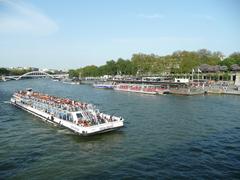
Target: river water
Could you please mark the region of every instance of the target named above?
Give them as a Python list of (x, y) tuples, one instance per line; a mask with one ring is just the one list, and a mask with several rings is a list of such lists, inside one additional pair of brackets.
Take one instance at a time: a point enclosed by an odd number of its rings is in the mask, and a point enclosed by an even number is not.
[[(155, 96), (95, 89), (86, 85), (73, 85), (41, 79), (0, 82), (0, 179), (129, 179), (164, 179), (168, 178), (175, 179), (210, 179), (223, 179), (240, 178), (240, 96), (174, 96), (170, 95), (162, 96)], [(95, 104), (101, 110), (107, 113), (122, 116), (125, 120), (125, 127), (119, 131), (88, 137), (80, 137), (65, 129), (61, 129), (42, 122), (38, 118), (7, 103), (14, 91), (29, 88), (49, 94), (84, 101)]]

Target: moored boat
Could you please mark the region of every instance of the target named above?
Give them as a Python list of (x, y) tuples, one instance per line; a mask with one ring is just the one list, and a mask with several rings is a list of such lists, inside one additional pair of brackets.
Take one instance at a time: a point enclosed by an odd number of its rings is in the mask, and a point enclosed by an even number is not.
[(96, 82), (98, 83), (94, 83), (93, 86), (93, 87), (103, 89), (114, 89), (115, 85), (113, 82)]
[(88, 104), (83, 102), (79, 102), (66, 98), (61, 98), (37, 92), (32, 91), (32, 88), (25, 91), (19, 91), (13, 94), (13, 96), (10, 103), (26, 111), (43, 119), (47, 122), (65, 127), (80, 135), (84, 135), (84, 136), (106, 132), (115, 130), (120, 128), (124, 126), (124, 122), (123, 118), (115, 116), (102, 113), (91, 104)]
[(142, 93), (147, 94), (151, 94), (155, 95), (160, 94), (168, 94), (169, 92), (169, 90), (168, 89), (163, 87), (159, 85), (155, 85), (141, 84), (130, 84), (122, 83), (117, 85), (116, 85), (114, 89), (114, 90), (130, 92)]

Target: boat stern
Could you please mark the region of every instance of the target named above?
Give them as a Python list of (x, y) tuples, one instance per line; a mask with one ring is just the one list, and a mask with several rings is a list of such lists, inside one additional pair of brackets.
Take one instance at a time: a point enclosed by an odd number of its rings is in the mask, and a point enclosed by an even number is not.
[(79, 132), (80, 135), (87, 136), (97, 134), (99, 134), (112, 131), (122, 128), (124, 125), (123, 120), (118, 121), (110, 122), (106, 123), (97, 125), (89, 127), (85, 127), (81, 132)]

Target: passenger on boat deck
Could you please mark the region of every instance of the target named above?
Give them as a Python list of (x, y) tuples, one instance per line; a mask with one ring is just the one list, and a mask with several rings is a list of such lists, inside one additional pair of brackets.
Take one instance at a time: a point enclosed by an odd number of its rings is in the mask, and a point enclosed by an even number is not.
[(27, 95), (26, 91), (19, 91), (15, 94), (23, 98), (31, 99), (37, 102), (40, 102), (46, 104), (63, 109), (71, 111), (72, 110), (73, 112), (75, 108), (75, 111), (79, 110), (79, 108), (83, 110), (93, 109), (93, 106), (90, 104), (89, 104), (82, 102), (76, 102), (70, 99), (66, 98), (60, 98), (53, 96), (51, 96), (43, 94), (37, 92), (33, 92), (31, 95)]

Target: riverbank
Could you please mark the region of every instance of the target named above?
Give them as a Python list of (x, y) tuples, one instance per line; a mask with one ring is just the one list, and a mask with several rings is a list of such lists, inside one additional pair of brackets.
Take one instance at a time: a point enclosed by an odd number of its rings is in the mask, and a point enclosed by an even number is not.
[[(153, 94), (157, 95), (162, 94), (186, 95), (187, 96), (195, 95), (214, 94), (236, 95), (240, 95), (240, 89), (231, 82), (219, 82), (207, 81), (198, 83), (194, 82), (185, 83), (168, 81), (153, 81), (131, 80), (124, 80), (118, 81), (107, 81), (103, 83), (111, 83), (116, 85), (113, 85), (113, 89), (128, 92), (135, 92), (147, 94)], [(159, 87), (161, 90), (165, 90), (166, 93), (159, 92)], [(85, 84), (92, 85), (91, 81), (89, 81)], [(149, 89), (147, 90), (145, 92), (145, 89)]]

